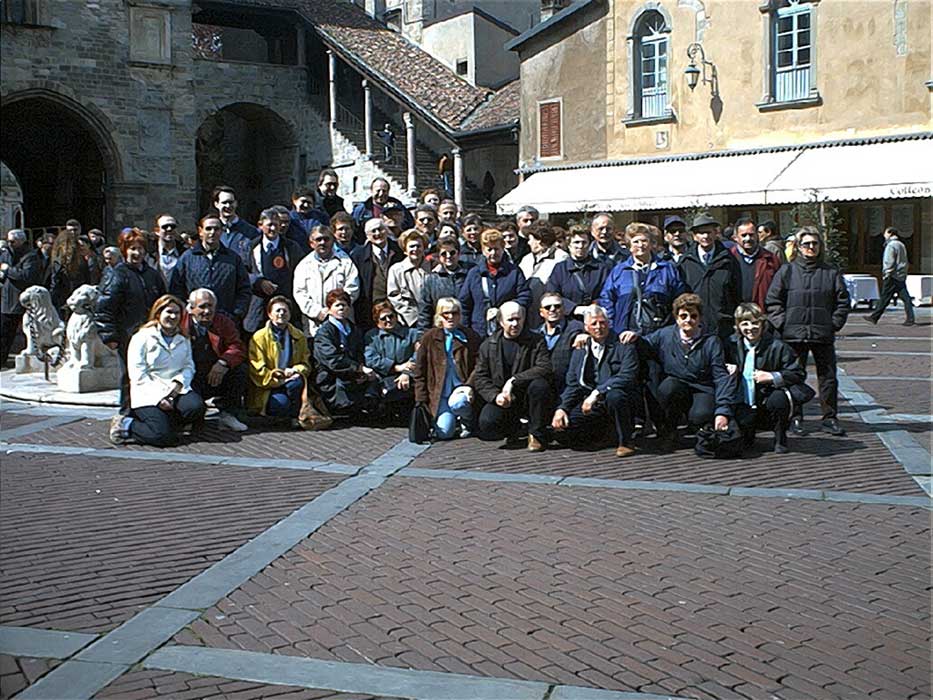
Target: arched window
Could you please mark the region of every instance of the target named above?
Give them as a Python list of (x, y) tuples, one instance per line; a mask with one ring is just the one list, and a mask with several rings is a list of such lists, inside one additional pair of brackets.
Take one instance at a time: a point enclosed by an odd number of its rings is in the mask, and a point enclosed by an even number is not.
[(816, 37), (818, 0), (772, 0), (760, 6), (763, 14), (765, 36), (769, 49), (765, 65), (763, 98), (758, 109), (778, 109), (788, 106), (798, 107), (819, 104), (820, 98), (816, 80)]
[(631, 74), (630, 78), (629, 107), (626, 122), (657, 121), (673, 121), (673, 113), (670, 104), (669, 81), (669, 60), (671, 27), (669, 17), (659, 2), (649, 0), (633, 18), (628, 39), (628, 51)]

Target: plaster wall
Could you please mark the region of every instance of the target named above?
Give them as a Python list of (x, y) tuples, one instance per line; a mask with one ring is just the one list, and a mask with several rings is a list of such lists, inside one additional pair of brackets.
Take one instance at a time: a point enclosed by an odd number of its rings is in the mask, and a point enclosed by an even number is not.
[(452, 71), (456, 71), (457, 60), (466, 60), (468, 64), (468, 72), (463, 78), (476, 85), (476, 57), (474, 31), (474, 18), (472, 13), (465, 13), (438, 23), (432, 24), (424, 28), (420, 44), (423, 49), (449, 67)]
[[(594, 79), (594, 71), (604, 70), (606, 45), (606, 18), (600, 18), (581, 28), (565, 39), (524, 58), (521, 64), (522, 97), (521, 102), (522, 125), (521, 132), (520, 167), (529, 167), (539, 163), (553, 165), (562, 163), (602, 159), (606, 157), (606, 99), (600, 88), (604, 83), (600, 76)], [(539, 160), (539, 143), (538, 102), (558, 99), (562, 99), (562, 157)]]
[(474, 20), (474, 39), (473, 82), (477, 85), (489, 87), (497, 87), (518, 77), (519, 73), (519, 60), (517, 54), (504, 49), (504, 45), (516, 36), (480, 16), (472, 13)]
[[(766, 14), (760, 11), (760, 2), (725, 0), (687, 0), (656, 2), (614, 0), (606, 56), (607, 113), (611, 124), (607, 137), (607, 156), (613, 158), (766, 146), (927, 130), (931, 127), (931, 90), (924, 84), (931, 79), (931, 0), (857, 0), (816, 2), (816, 84), (822, 103), (816, 106), (762, 112), (757, 105), (765, 92)], [(634, 18), (646, 6), (659, 6), (671, 17), (669, 92), (676, 122), (626, 127), (623, 122), (628, 106), (632, 68), (628, 62), (627, 37)], [(707, 58), (717, 66), (722, 107), (717, 121), (709, 85), (700, 84), (691, 92), (682, 73), (689, 63), (686, 47), (698, 37), (698, 26)], [(668, 131), (667, 147), (659, 151), (655, 141), (658, 131)], [(576, 160), (587, 159), (583, 152), (571, 156)], [(906, 13), (899, 22), (895, 21), (896, 13)]]

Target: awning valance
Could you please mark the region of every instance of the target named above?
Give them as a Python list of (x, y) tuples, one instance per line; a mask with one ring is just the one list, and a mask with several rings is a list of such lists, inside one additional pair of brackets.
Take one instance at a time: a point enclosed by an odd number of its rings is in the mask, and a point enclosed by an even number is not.
[(512, 214), (523, 205), (532, 205), (544, 213), (681, 209), (689, 207), (740, 206), (812, 201), (924, 197), (933, 194), (933, 139), (916, 139), (906, 141), (837, 146), (803, 147), (797, 149), (754, 153), (726, 154), (693, 159), (632, 163), (540, 172), (532, 175), (496, 203), (500, 214)]

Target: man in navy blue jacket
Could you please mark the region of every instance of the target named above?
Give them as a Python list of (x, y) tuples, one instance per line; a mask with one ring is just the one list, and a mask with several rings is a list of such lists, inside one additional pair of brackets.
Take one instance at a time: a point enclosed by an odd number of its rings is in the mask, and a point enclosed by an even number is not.
[(226, 248), (238, 255), (244, 264), (248, 263), (250, 249), (254, 241), (259, 238), (260, 233), (257, 228), (237, 216), (237, 208), (238, 204), (235, 192), (230, 186), (221, 185), (214, 188), (212, 195), (212, 205), (217, 212), (222, 225), (220, 243)]
[(584, 311), (584, 328), (590, 337), (585, 346), (574, 350), (566, 376), (566, 386), (562, 393), (559, 407), (555, 412), (552, 423), (557, 441), (581, 445), (599, 442), (610, 423), (614, 426), (617, 441), (616, 456), (622, 458), (635, 454), (635, 449), (631, 444), (633, 428), (632, 419), (632, 403), (638, 392), (637, 386), (639, 370), (638, 356), (634, 345), (620, 343), (615, 335), (611, 333), (606, 310), (596, 305), (591, 305)]
[(169, 285), (170, 292), (182, 299), (187, 299), (191, 291), (201, 288), (211, 289), (217, 297), (217, 308), (241, 323), (248, 310), (252, 294), (247, 271), (242, 259), (221, 244), (222, 221), (217, 215), (209, 214), (201, 219), (198, 226), (199, 242), (182, 254), (171, 275)]
[(563, 299), (567, 315), (582, 319), (584, 309), (598, 300), (606, 280), (611, 270), (611, 266), (590, 256), (591, 237), (589, 230), (582, 226), (571, 227), (569, 238), (569, 251), (570, 257), (556, 264), (547, 282), (546, 291), (559, 293)]
[(494, 229), (488, 229), (481, 234), (481, 244), (484, 261), (470, 270), (460, 290), (459, 297), (464, 317), (475, 332), (482, 337), (491, 336), (498, 328), (497, 316), (499, 307), (507, 301), (515, 301), (527, 310), (531, 295), (527, 287), (525, 277), (519, 268), (505, 257), (505, 245), (501, 232)]
[(312, 188), (305, 186), (300, 186), (292, 194), (293, 209), (289, 212), (290, 222), (286, 237), (300, 246), (304, 254), (310, 252), (308, 241), (311, 230), (317, 225), (330, 225), (330, 217), (326, 212), (316, 206), (315, 192)]

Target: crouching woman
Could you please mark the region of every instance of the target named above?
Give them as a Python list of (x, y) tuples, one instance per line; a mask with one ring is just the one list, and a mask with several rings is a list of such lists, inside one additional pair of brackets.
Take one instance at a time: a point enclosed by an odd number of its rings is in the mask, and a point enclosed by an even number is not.
[(249, 382), (247, 390), (247, 408), (252, 413), (278, 418), (289, 419), (296, 423), (301, 408), (304, 385), (310, 373), (310, 360), (308, 344), (304, 334), (290, 323), (291, 307), (289, 299), (281, 295), (272, 297), (266, 304), (267, 323), (252, 336), (249, 348)]
[(180, 332), (183, 303), (174, 295), (163, 295), (156, 300), (149, 313), (148, 320), (130, 339), (127, 354), (127, 369), (129, 377), (131, 415), (121, 418), (119, 427), (111, 432), (111, 440), (119, 443), (131, 438), (138, 443), (160, 447), (176, 446), (183, 426), (203, 420), (205, 407), (202, 397), (190, 388), (195, 371), (190, 340)]

